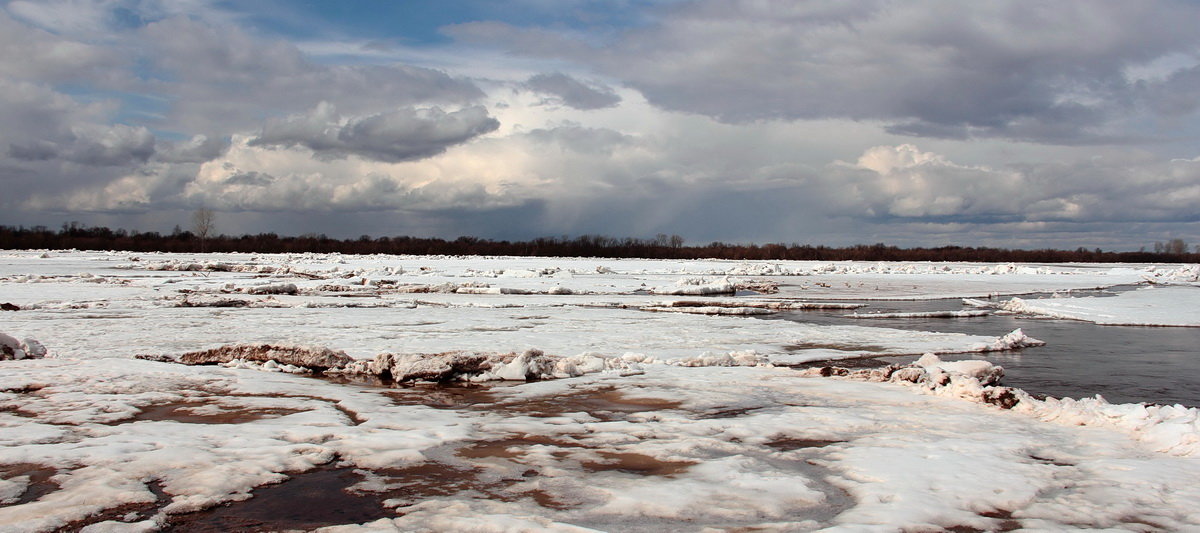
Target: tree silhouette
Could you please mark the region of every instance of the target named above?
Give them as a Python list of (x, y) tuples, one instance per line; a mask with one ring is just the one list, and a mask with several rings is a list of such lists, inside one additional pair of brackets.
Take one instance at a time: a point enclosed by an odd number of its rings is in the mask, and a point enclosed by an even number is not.
[(210, 209), (201, 207), (193, 213), (192, 219), (193, 233), (200, 239), (201, 247), (201, 253), (206, 252), (206, 245), (208, 237), (212, 234), (215, 227), (215, 213)]

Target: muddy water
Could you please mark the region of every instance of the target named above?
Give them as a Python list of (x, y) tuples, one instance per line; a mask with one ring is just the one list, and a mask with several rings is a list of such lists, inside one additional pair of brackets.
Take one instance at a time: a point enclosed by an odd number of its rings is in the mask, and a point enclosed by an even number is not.
[(10, 479), (20, 477), (28, 477), (26, 490), (14, 501), (4, 504), (0, 504), (0, 506), (21, 505), (35, 500), (58, 489), (59, 485), (49, 480), (57, 473), (57, 469), (43, 465), (28, 463), (17, 463), (15, 464), (0, 465), (0, 479)]
[[(1003, 366), (1006, 373), (1003, 384), (1022, 388), (1034, 394), (1079, 398), (1100, 394), (1113, 403), (1145, 402), (1200, 407), (1200, 328), (1163, 327), (1102, 326), (1080, 321), (995, 315), (966, 318), (909, 318), (863, 319), (846, 318), (846, 310), (785, 312), (767, 318), (807, 323), (867, 326), (923, 331), (953, 332), (977, 335), (997, 336), (1021, 327), (1027, 335), (1047, 342), (1046, 346), (1014, 351), (944, 358), (984, 359)], [(947, 311), (967, 309), (959, 299), (923, 301), (863, 301), (867, 305), (856, 312), (864, 313)], [(890, 362), (909, 362), (915, 358), (883, 358)]]
[(255, 489), (252, 499), (199, 512), (172, 516), (167, 530), (197, 532), (259, 531), (302, 530), (338, 524), (361, 523), (395, 515), (383, 507), (381, 496), (350, 493), (347, 489), (361, 481), (363, 477), (350, 469), (328, 468), (296, 475), (291, 479), (280, 484)]
[[(133, 421), (171, 421), (194, 424), (240, 424), (302, 412), (296, 409), (272, 408), (259, 409), (245, 408), (233, 408), (225, 407), (212, 411), (213, 404), (203, 401), (183, 401), (142, 407), (140, 412), (129, 420), (123, 420), (117, 423), (125, 423)], [(193, 411), (193, 409), (210, 409), (207, 411)]]

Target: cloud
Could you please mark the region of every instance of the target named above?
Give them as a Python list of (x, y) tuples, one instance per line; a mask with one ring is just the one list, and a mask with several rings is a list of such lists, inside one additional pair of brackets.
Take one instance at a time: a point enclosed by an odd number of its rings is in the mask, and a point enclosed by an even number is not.
[(640, 4), (616, 17), (582, 18), (556, 3), (553, 16), (508, 17), (545, 23), (539, 28), (478, 21), (445, 29), (456, 41), (414, 45), (397, 35), (360, 32), (351, 40), (290, 26), (286, 36), (261, 23), (264, 10), (208, 0), (49, 0), (0, 6), (0, 223), (25, 224), (50, 218), (118, 224), (168, 220), (203, 205), (222, 211), (223, 231), (325, 232), (336, 235), (415, 233), (523, 238), (547, 234), (684, 235), (693, 240), (1002, 244), (1124, 245), (1166, 238), (1165, 231), (1200, 241), (1200, 163), (1191, 141), (1200, 104), (1200, 36), (1190, 27), (1200, 5), (1166, 0), (960, 3), (947, 0), (770, 2), (719, 0)]
[(880, 146), (868, 149), (854, 163), (834, 162), (822, 178), (832, 200), (842, 199), (844, 205), (856, 207), (862, 215), (885, 218), (889, 217), (904, 218), (969, 217), (977, 219), (985, 217), (1005, 217), (1017, 215), (1023, 210), (1025, 201), (1024, 178), (1019, 173), (982, 167), (957, 164), (938, 154), (920, 151), (916, 146), (907, 144), (896, 146)]
[(522, 85), (532, 91), (550, 95), (554, 101), (573, 108), (583, 110), (589, 110), (613, 107), (621, 103), (621, 98), (608, 86), (598, 83), (592, 83), (586, 84), (562, 73), (535, 74)]
[(115, 50), (58, 36), (42, 30), (28, 27), (16, 21), (0, 9), (0, 75), (11, 80), (27, 80), (39, 82), (76, 82), (89, 80), (115, 83), (113, 70), (126, 65), (127, 59), (121, 57)]
[(113, 9), (118, 3), (113, 1), (68, 0), (41, 0), (36, 2), (25, 0), (15, 0), (8, 3), (7, 8), (10, 12), (27, 21), (60, 34), (76, 34), (96, 32), (111, 26), (115, 19)]
[[(496, 123), (481, 106), (470, 105), (484, 95), (473, 82), (435, 70), (401, 64), (375, 65), (333, 65), (310, 62), (291, 42), (249, 34), (204, 2), (115, 1), (81, 4), (77, 2), (9, 3), (0, 10), (0, 124), (0, 163), (6, 186), (0, 206), (87, 212), (177, 207), (188, 203), (181, 191), (204, 163), (222, 157), (232, 135), (245, 135), (267, 124), (265, 142), (280, 146), (316, 146), (319, 157), (361, 156), (389, 162), (425, 157), (495, 129)], [(342, 123), (325, 125), (341, 130), (323, 140), (319, 131), (295, 132), (289, 137), (272, 128), (287, 121), (273, 118), (316, 107), (324, 101), (348, 114)], [(293, 150), (289, 157), (310, 158), (314, 151)], [(441, 111), (440, 104), (457, 110)]]
[(364, 116), (343, 118), (328, 103), (322, 103), (305, 115), (296, 115), (280, 120), (269, 121), (257, 138), (250, 141), (251, 146), (302, 147), (312, 150), (315, 157), (322, 159), (342, 158), (353, 155), (378, 161), (397, 162), (426, 158), (443, 152), (450, 146), (460, 144), (480, 135), (495, 131), (500, 123), (489, 115), (483, 106), (474, 106), (448, 113), (438, 108), (404, 108), (388, 112)]
[(103, 100), (82, 103), (46, 85), (0, 77), (0, 163), (3, 168), (4, 195), (0, 195), (0, 205), (11, 209), (35, 194), (56, 194), (78, 187), (91, 187), (113, 179), (125, 170), (120, 164), (144, 162), (154, 151), (154, 139), (145, 128), (107, 124), (115, 108), (112, 102)]
[(870, 147), (855, 163), (835, 162), (814, 182), (831, 204), (852, 214), (883, 220), (1005, 224), (1022, 222), (1200, 222), (1200, 159), (1163, 160), (1127, 153), (1124, 157), (1092, 158), (1076, 161), (1021, 165), (1002, 168), (958, 164), (938, 154), (922, 151), (914, 145)]
[[(598, 44), (568, 33), (489, 22), (470, 23), (447, 27), (446, 33), (463, 41), (503, 46), (516, 53), (571, 61), (595, 69), (641, 91), (650, 102), (664, 109), (702, 114), (728, 122), (833, 118), (881, 121), (897, 134), (951, 138), (992, 137), (1061, 144), (1120, 141), (1130, 134), (1124, 127), (1129, 116), (1142, 112), (1138, 102), (1164, 81), (1129, 80), (1126, 72), (1164, 57), (1195, 52), (1200, 42), (1192, 21), (1200, 19), (1200, 4), (1167, 0), (1142, 2), (1068, 0), (1051, 4), (1029, 0), (966, 4), (950, 0), (922, 0), (902, 3), (871, 0), (802, 2), (785, 4), (747, 0), (703, 0), (662, 7), (653, 23), (634, 27)], [(1187, 66), (1197, 65), (1192, 55)]]
[(59, 159), (73, 163), (91, 166), (125, 166), (146, 162), (155, 152), (155, 137), (144, 127), (134, 127), (118, 124), (110, 127), (91, 125), (76, 126), (60, 143), (41, 139), (27, 144), (11, 144), (9, 150), (9, 155), (19, 160), (42, 160)]
[(611, 129), (586, 127), (578, 124), (570, 124), (549, 128), (540, 128), (521, 135), (530, 141), (543, 145), (554, 146), (561, 150), (581, 154), (592, 154), (604, 156), (611, 156), (616, 148), (629, 147), (638, 141), (634, 137)]
[(184, 142), (173, 142), (159, 141), (156, 147), (157, 151), (155, 160), (170, 163), (202, 163), (220, 156), (229, 145), (228, 140), (223, 138), (213, 138), (200, 134)]
[(347, 114), (362, 115), (403, 106), (424, 105), (464, 106), (483, 98), (483, 93), (472, 81), (452, 77), (441, 71), (401, 64), (373, 65), (329, 65), (313, 63), (292, 43), (255, 37), (235, 27), (210, 25), (188, 18), (176, 17), (153, 22), (139, 31), (146, 49), (152, 51), (147, 59), (159, 74), (146, 82), (149, 89), (172, 97), (169, 120), (173, 129), (208, 134), (221, 134), (253, 127), (265, 117), (294, 113), (326, 101)]
[(191, 179), (181, 185), (162, 201), (183, 205), (205, 205), (219, 210), (243, 212), (317, 212), (398, 211), (423, 212), (448, 209), (485, 210), (521, 203), (522, 199), (503, 185), (476, 171), (485, 164), (476, 145), (460, 145), (439, 157), (393, 162), (358, 157), (342, 158), (311, 158), (308, 147), (270, 148), (256, 144), (253, 137), (235, 137), (229, 149), (219, 158), (202, 164)]

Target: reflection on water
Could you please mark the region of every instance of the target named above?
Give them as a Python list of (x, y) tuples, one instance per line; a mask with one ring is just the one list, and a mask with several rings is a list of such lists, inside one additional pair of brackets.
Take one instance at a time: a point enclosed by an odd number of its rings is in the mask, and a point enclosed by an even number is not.
[[(1024, 318), (1000, 315), (965, 318), (901, 318), (864, 320), (845, 317), (846, 311), (817, 311), (779, 313), (774, 317), (805, 323), (886, 327), (909, 330), (948, 332), (996, 336), (1021, 327), (1027, 335), (1047, 342), (1046, 346), (1015, 351), (961, 356), (957, 359), (984, 359), (1003, 366), (1006, 372), (1003, 384), (1021, 388), (1033, 394), (1079, 398), (1099, 394), (1112, 403), (1146, 402), (1200, 407), (1200, 328), (1104, 326), (1079, 321)], [(960, 299), (925, 301), (864, 301), (868, 306), (857, 310), (861, 313), (941, 311), (964, 309)], [(915, 357), (887, 358), (891, 362), (910, 362)]]

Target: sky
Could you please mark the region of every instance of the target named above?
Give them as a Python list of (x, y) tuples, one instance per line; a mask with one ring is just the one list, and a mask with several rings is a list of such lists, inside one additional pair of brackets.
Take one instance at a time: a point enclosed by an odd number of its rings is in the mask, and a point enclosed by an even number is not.
[(212, 209), (218, 233), (324, 234), (346, 238), (399, 235), (509, 239), (596, 234), (621, 237), (683, 236), (687, 242), (944, 245), (1131, 250), (1175, 238), (1200, 242), (1200, 1), (1096, 0), (962, 2), (958, 0), (664, 1), (612, 0), (414, 1), (0, 0), (0, 225), (57, 227), (67, 221), (144, 231), (187, 227), (195, 209)]

